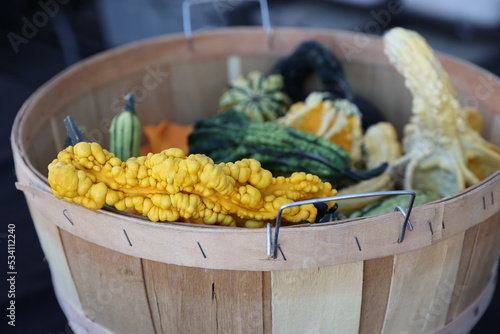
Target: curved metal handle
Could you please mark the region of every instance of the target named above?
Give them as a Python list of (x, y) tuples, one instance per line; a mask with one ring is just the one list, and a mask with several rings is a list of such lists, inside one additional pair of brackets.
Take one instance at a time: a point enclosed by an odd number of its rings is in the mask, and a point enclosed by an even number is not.
[[(190, 46), (192, 45), (192, 38), (193, 38), (191, 22), (191, 16), (190, 9), (192, 5), (211, 3), (218, 1), (222, 1), (227, 2), (226, 0), (185, 0), (182, 5), (183, 27), (185, 36)], [(270, 18), (268, 5), (267, 0), (238, 0), (241, 2), (246, 2), (250, 1), (259, 2), (261, 11), (262, 23), (263, 29), (267, 31), (269, 36), (272, 36), (273, 30), (270, 22)]]
[[(396, 190), (394, 191), (390, 191), (372, 192), (357, 194), (341, 195), (329, 197), (306, 200), (289, 203), (282, 205), (278, 211), (275, 228), (274, 237), (272, 239), (271, 227), (269, 223), (267, 227), (267, 256), (276, 259), (279, 246), (278, 239), (279, 241), (279, 232), (283, 210), (291, 207), (303, 205), (342, 200), (367, 197), (378, 196), (407, 195), (411, 195), (407, 211), (405, 211), (402, 207), (398, 206), (394, 209), (401, 211), (405, 217), (400, 236), (397, 242), (401, 244), (404, 240), (407, 225), (410, 230), (414, 230), (409, 220), (409, 217), (415, 201), (416, 194), (414, 191)], [(272, 254), (270, 253), (272, 248)]]

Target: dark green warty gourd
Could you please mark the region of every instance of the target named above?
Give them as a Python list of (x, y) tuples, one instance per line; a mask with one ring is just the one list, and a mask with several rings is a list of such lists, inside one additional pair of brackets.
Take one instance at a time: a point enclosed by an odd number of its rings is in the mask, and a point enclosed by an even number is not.
[(256, 159), (261, 162), (262, 167), (277, 175), (285, 175), (300, 171), (317, 175), (325, 182), (329, 182), (335, 187), (341, 186), (345, 181), (369, 179), (383, 172), (388, 167), (385, 163), (372, 170), (366, 171), (356, 171), (351, 168), (351, 160), (346, 150), (342, 147), (328, 140), (307, 132), (282, 125), (276, 122), (266, 122), (252, 121), (243, 113), (231, 109), (210, 119), (203, 119), (196, 122), (194, 129), (189, 138), (190, 153), (206, 154), (217, 163), (234, 161), (246, 158)]

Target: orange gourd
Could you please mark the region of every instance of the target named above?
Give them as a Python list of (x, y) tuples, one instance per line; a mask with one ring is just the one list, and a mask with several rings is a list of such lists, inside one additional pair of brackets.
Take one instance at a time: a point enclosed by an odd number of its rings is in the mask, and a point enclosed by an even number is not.
[(143, 131), (147, 139), (147, 143), (141, 147), (141, 155), (147, 155), (147, 153), (158, 153), (169, 148), (179, 148), (185, 152), (189, 152), (188, 137), (193, 130), (193, 125), (187, 125), (170, 122), (164, 120), (157, 125), (149, 124), (143, 126)]
[(312, 92), (304, 102), (298, 102), (292, 105), (287, 114), (278, 120), (281, 124), (299, 129), (319, 136), (325, 138), (346, 149), (354, 162), (360, 160), (361, 156), (361, 145), (363, 132), (361, 124), (361, 114), (356, 106), (348, 100), (342, 99), (330, 100), (326, 98), (327, 94), (318, 92)]

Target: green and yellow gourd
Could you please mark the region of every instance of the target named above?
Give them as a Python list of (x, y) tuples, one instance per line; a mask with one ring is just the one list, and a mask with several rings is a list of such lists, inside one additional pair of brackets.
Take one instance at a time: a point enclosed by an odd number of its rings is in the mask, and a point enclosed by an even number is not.
[(282, 125), (277, 122), (268, 122), (252, 121), (243, 113), (233, 110), (229, 110), (210, 119), (203, 119), (196, 122), (193, 132), (189, 135), (189, 143), (190, 153), (204, 154), (213, 159), (216, 163), (236, 161), (245, 158), (254, 159), (260, 162), (263, 168), (269, 170), (275, 175), (288, 175), (294, 172), (304, 172), (316, 175), (325, 182), (330, 182), (334, 187), (338, 187), (348, 180), (362, 180), (369, 179), (383, 172), (387, 166), (386, 162), (371, 170), (361, 171), (352, 169), (352, 161), (347, 151), (342, 147), (325, 138), (297, 129)]
[(260, 121), (272, 121), (284, 115), (291, 104), (291, 100), (284, 91), (283, 79), (280, 74), (265, 75), (257, 71), (252, 71), (246, 76), (241, 76), (229, 83), (227, 90), (223, 94), (219, 103), (219, 111), (222, 112), (232, 109), (245, 113), (250, 119)]
[(131, 92), (125, 96), (126, 103), (122, 111), (113, 118), (110, 128), (110, 152), (114, 153), (118, 158), (124, 161), (130, 158), (139, 156), (141, 141), (142, 129), (141, 124), (137, 115), (135, 107), (135, 97)]
[(308, 95), (305, 101), (298, 102), (293, 104), (287, 114), (277, 120), (281, 124), (306, 131), (327, 139), (345, 148), (355, 163), (361, 159), (361, 150), (363, 133), (362, 124), (362, 116), (357, 106), (349, 100), (340, 98), (332, 99), (330, 93), (326, 92), (313, 92)]

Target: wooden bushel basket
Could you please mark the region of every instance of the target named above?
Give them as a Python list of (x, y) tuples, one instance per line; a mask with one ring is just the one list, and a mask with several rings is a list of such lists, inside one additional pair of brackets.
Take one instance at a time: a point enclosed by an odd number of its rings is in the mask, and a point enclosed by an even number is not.
[[(398, 241), (404, 217), (398, 212), (331, 223), (281, 228), (279, 236), (280, 251), (276, 259), (267, 258), (267, 230), (195, 225), (183, 223), (154, 223), (142, 218), (105, 209), (94, 211), (54, 198), (46, 181), (47, 165), (65, 145), (64, 119), (68, 114), (87, 127), (87, 138), (108, 145), (109, 121), (121, 107), (123, 96), (130, 91), (136, 92), (139, 115), (143, 124), (156, 123), (164, 119), (181, 123), (191, 123), (200, 118), (214, 115), (224, 86), (235, 75), (253, 70), (268, 71), (278, 58), (289, 54), (304, 40), (315, 39), (332, 50), (342, 62), (348, 79), (356, 93), (373, 102), (400, 131), (411, 115), (411, 95), (404, 86), (402, 77), (392, 68), (384, 54), (381, 39), (363, 37), (362, 46), (356, 34), (329, 30), (283, 28), (275, 30), (272, 38), (261, 28), (232, 28), (196, 33), (190, 47), (183, 35), (171, 35), (139, 42), (102, 53), (71, 67), (40, 88), (24, 105), (16, 118), (11, 137), (19, 188), (24, 192), (42, 246), (50, 266), (54, 286), (62, 307), (73, 329), (102, 333), (464, 333), (472, 328), (489, 304), (496, 282), (495, 272), (500, 250), (500, 172), (454, 196), (413, 208), (410, 218), (415, 230), (408, 231), (402, 244)], [(498, 78), (466, 62), (439, 55), (464, 105), (480, 108), (485, 120), (483, 136), (500, 146), (500, 82)]]

